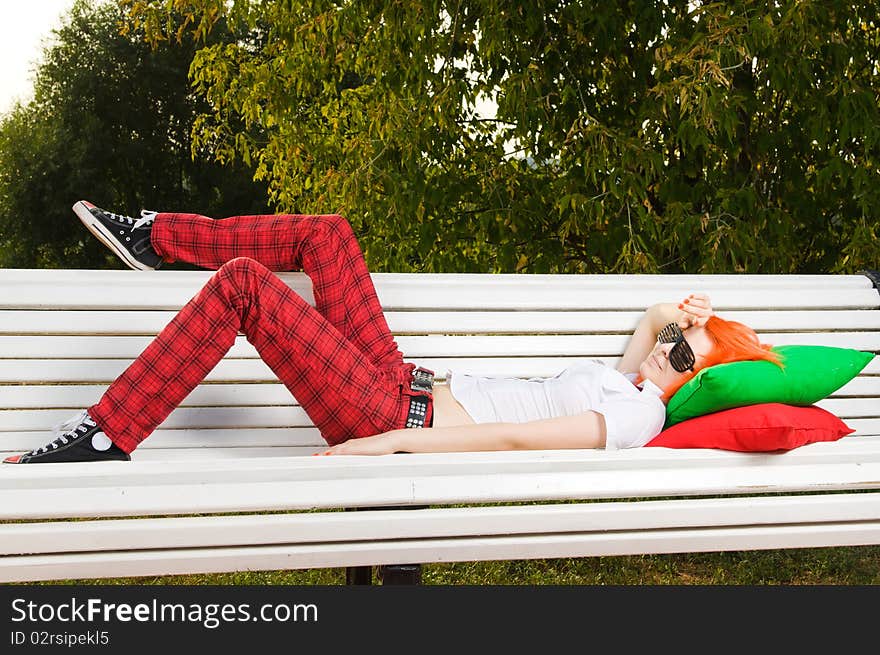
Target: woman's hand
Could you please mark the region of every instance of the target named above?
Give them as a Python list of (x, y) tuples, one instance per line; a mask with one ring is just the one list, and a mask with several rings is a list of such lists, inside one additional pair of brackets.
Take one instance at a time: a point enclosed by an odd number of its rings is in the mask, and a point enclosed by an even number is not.
[(360, 438), (355, 438), (333, 446), (321, 453), (313, 453), (316, 455), (378, 455), (391, 454), (396, 451), (396, 440), (399, 430), (394, 430), (387, 432), (372, 436)]
[(707, 294), (691, 294), (678, 305), (678, 309), (682, 311), (677, 319), (677, 323), (682, 330), (692, 327), (704, 327), (709, 318), (714, 315), (710, 300)]

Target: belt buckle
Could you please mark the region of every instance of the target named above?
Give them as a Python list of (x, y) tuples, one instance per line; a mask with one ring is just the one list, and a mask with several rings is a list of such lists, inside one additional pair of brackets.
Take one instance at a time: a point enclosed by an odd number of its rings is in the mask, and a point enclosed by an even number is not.
[(431, 393), (433, 388), (434, 378), (434, 371), (422, 367), (418, 367), (412, 371), (411, 390), (418, 392)]

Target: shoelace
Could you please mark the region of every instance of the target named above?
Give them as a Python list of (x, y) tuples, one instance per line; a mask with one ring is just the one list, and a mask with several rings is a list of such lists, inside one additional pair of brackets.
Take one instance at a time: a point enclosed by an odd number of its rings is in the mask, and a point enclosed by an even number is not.
[(142, 226), (147, 225), (153, 222), (158, 212), (147, 210), (141, 210), (141, 218), (136, 220), (135, 218), (110, 212), (105, 212), (106, 215), (119, 222), (125, 222), (132, 225), (132, 230)]
[(68, 444), (68, 436), (72, 439), (87, 432), (91, 428), (96, 426), (95, 421), (88, 415), (87, 410), (83, 410), (81, 413), (64, 422), (55, 425), (52, 430), (54, 439), (51, 442), (37, 449), (31, 451), (28, 455), (34, 455), (41, 454), (51, 449), (57, 449), (59, 446)]

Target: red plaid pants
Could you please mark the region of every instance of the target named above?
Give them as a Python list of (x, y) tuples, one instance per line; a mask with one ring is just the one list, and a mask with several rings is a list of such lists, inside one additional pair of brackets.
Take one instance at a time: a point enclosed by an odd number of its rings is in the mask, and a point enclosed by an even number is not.
[[(411, 373), (416, 364), (405, 363), (384, 317), (359, 244), (347, 220), (337, 215), (281, 215), (245, 216), (216, 219), (190, 214), (158, 213), (150, 236), (154, 249), (167, 261), (183, 261), (217, 271), (88, 411), (115, 444), (128, 453), (154, 431), (226, 354), (241, 331), (310, 417), (329, 445), (404, 427), (409, 407)], [(314, 286), (315, 308), (286, 285), (273, 271), (301, 270), (308, 274)], [(430, 401), (425, 425), (430, 425), (433, 405)]]

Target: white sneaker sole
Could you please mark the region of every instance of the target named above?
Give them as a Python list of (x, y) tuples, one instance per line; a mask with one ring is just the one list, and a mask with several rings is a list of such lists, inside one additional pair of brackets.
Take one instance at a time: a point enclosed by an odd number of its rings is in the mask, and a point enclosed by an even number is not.
[(137, 270), (155, 270), (155, 268), (146, 265), (134, 258), (124, 246), (115, 237), (91, 212), (85, 202), (79, 201), (73, 205), (72, 209), (77, 216), (86, 227), (91, 232), (106, 246), (119, 256), (122, 261), (131, 268)]

